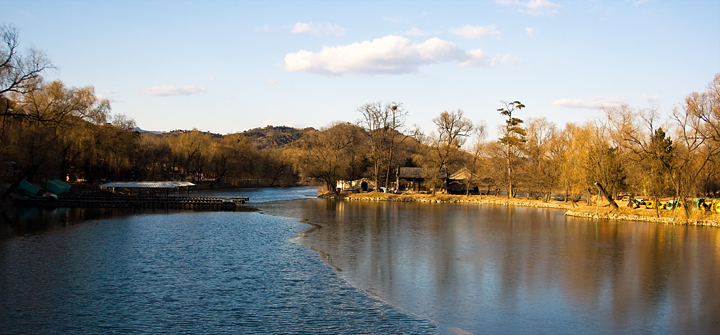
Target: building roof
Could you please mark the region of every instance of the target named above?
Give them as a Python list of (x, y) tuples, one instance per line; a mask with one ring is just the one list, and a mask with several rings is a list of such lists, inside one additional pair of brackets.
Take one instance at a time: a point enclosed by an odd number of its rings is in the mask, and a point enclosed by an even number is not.
[(111, 182), (99, 185), (101, 187), (109, 187), (132, 188), (172, 188), (190, 186), (196, 185), (190, 182), (178, 181), (144, 181), (142, 182)]
[(453, 180), (466, 180), (470, 179), (472, 175), (470, 171), (466, 168), (464, 167), (452, 174), (451, 173), (450, 179)]
[(419, 167), (400, 167), (398, 173), (398, 177), (402, 179), (423, 179), (425, 178), (423, 174), (422, 169)]

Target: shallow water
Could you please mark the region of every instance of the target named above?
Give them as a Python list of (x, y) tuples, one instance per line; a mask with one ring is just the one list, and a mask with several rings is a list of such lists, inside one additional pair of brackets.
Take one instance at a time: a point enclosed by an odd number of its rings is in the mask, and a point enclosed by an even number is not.
[(71, 210), (42, 211), (41, 225), (26, 217), (26, 229), (0, 240), (0, 333), (146, 333), (150, 332), (185, 333), (377, 333), (436, 333), (437, 325), (430, 320), (411, 315), (379, 300), (349, 285), (321, 261), (318, 254), (293, 241), (297, 233), (309, 227), (295, 219), (265, 215), (255, 212), (138, 211)]
[(283, 205), (268, 204), (260, 209), (264, 212), (298, 217), (324, 227), (302, 237), (302, 243), (323, 255), (323, 259), (350, 283), (407, 312), (438, 322), (441, 331), (450, 333), (555, 334), (593, 333), (716, 334), (720, 332), (720, 229), (709, 227), (690, 227), (631, 222), (596, 221), (565, 217), (562, 211), (530, 208), (452, 204), (377, 203), (306, 200)]

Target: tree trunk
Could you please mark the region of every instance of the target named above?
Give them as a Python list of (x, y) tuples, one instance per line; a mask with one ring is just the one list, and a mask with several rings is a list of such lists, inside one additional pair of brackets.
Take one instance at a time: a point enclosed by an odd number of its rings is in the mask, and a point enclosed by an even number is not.
[(512, 197), (513, 184), (512, 186), (512, 173), (511, 169), (510, 152), (510, 145), (506, 143), (506, 161), (507, 165), (508, 181), (508, 198)]
[(602, 185), (596, 182), (595, 185), (600, 192), (609, 202), (613, 210), (618, 211), (619, 211), (619, 207), (612, 197), (606, 192)]

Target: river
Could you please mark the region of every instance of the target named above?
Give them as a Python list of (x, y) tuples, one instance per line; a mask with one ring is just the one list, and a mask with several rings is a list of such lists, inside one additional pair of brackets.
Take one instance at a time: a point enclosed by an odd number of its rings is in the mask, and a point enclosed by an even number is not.
[(339, 333), (556, 334), (595, 333), (712, 334), (720, 331), (720, 228), (694, 227), (567, 218), (558, 210), (483, 205), (352, 202), (315, 199), (311, 188), (217, 191), (212, 194), (249, 196), (251, 200), (245, 211), (221, 212), (115, 210), (30, 210), (14, 216), (15, 223), (0, 230), (0, 327), (3, 333), (133, 333), (160, 332), (183, 333)]

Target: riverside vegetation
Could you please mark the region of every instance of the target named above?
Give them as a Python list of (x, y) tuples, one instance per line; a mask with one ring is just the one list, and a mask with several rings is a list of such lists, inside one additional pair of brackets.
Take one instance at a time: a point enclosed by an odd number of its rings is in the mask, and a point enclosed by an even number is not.
[[(57, 178), (79, 184), (92, 184), (112, 180), (185, 180), (216, 185), (249, 186), (285, 186), (316, 183), (338, 196), (337, 182), (365, 179), (377, 188), (395, 186), (397, 167), (420, 167), (425, 178), (421, 188), (440, 198), (448, 191), (448, 182), (443, 176), (464, 170), (464, 177), (458, 181), (467, 194), (452, 199), (474, 199), (470, 191), (503, 189), (512, 203), (520, 192), (539, 203), (551, 204), (551, 194), (562, 194), (572, 204), (587, 203), (597, 192), (595, 184), (603, 186), (608, 196), (635, 194), (657, 201), (662, 197), (681, 199), (697, 197), (720, 197), (720, 74), (716, 74), (704, 92), (691, 92), (680, 106), (665, 114), (654, 108), (640, 109), (625, 105), (601, 108), (595, 119), (581, 124), (557, 125), (541, 116), (518, 118), (531, 109), (518, 101), (501, 101), (497, 111), (508, 119), (499, 127), (500, 139), (489, 139), (487, 125), (461, 110), (443, 111), (433, 121), (437, 128), (428, 132), (405, 126), (409, 112), (396, 102), (373, 102), (357, 107), (358, 122), (335, 122), (319, 129), (266, 126), (239, 133), (221, 135), (195, 129), (166, 132), (148, 132), (140, 130), (131, 118), (111, 112), (110, 101), (97, 97), (92, 86), (68, 87), (60, 81), (43, 80), (42, 73), (53, 66), (45, 54), (37, 50), (20, 51), (18, 30), (10, 26), (3, 26), (0, 50), (0, 185), (10, 185), (1, 192), (2, 199), (7, 199), (22, 179), (39, 183)], [(673, 214), (676, 221), (704, 221), (699, 212), (683, 207)], [(657, 218), (667, 216), (667, 211), (655, 210), (646, 213)], [(608, 215), (621, 215), (626, 209), (621, 208)]]

